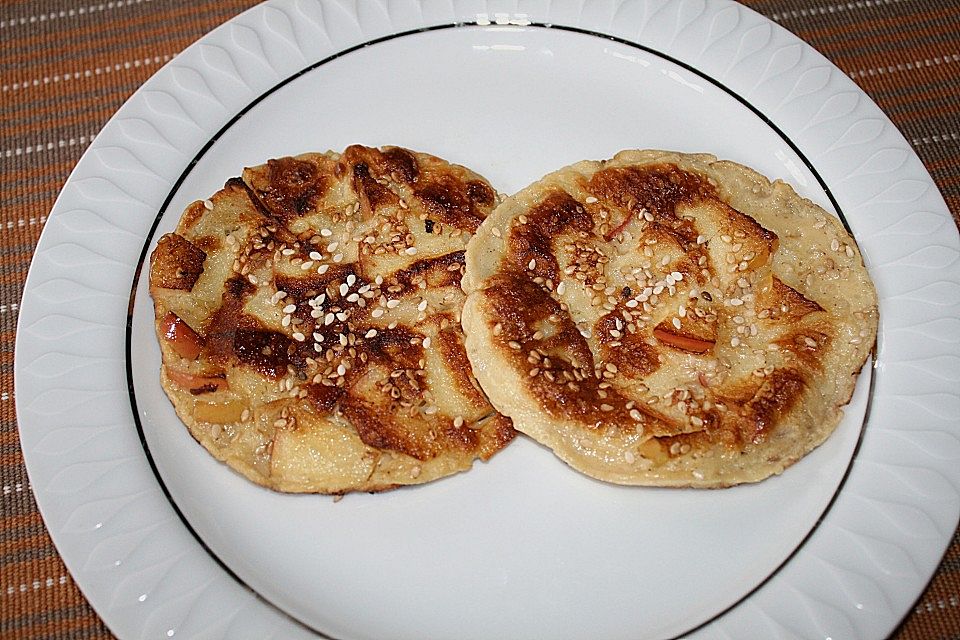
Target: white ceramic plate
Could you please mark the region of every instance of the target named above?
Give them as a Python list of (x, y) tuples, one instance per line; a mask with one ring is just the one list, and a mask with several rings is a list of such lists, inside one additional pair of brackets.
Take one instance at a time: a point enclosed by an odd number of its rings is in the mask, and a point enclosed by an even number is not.
[[(792, 35), (739, 5), (723, 2), (339, 2), (307, 0), (262, 4), (209, 34), (149, 80), (103, 129), (67, 183), (41, 237), (22, 303), (16, 357), (17, 404), (22, 443), (37, 500), (60, 552), (93, 606), (119, 636), (406, 638), (878, 637), (888, 634), (924, 587), (956, 527), (960, 499), (959, 397), (960, 275), (957, 231), (929, 175), (887, 118), (836, 68)], [(212, 459), (188, 436), (159, 387), (151, 304), (138, 269), (159, 234), (173, 228), (185, 204), (213, 192), (244, 166), (303, 151), (337, 149), (352, 143), (404, 145), (468, 165), (507, 193), (573, 160), (608, 157), (625, 146), (708, 151), (789, 181), (802, 193), (843, 216), (861, 246), (882, 300), (877, 360), (866, 368), (844, 422), (826, 444), (778, 478), (717, 493), (613, 487), (581, 477), (525, 438), (466, 474), (421, 487), (342, 499), (274, 494), (252, 486)]]

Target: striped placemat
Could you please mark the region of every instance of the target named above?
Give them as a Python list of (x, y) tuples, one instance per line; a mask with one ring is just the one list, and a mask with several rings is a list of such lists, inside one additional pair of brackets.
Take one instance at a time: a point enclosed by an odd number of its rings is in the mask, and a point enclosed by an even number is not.
[[(14, 340), (19, 304), (30, 260), (52, 204), (73, 166), (110, 116), (138, 86), (178, 52), (212, 28), (254, 4), (249, 0), (194, 2), (166, 0), (111, 0), (106, 2), (55, 0), (5, 0), (0, 7), (0, 106), (0, 340), (0, 485), (0, 638), (112, 638), (110, 632), (82, 596), (50, 540), (31, 492), (19, 444), (13, 394)], [(890, 116), (919, 155), (943, 193), (956, 221), (960, 216), (960, 0), (744, 0), (746, 4), (805, 39), (856, 81)], [(956, 534), (944, 560), (924, 594), (894, 636), (900, 640), (960, 639), (960, 540)]]

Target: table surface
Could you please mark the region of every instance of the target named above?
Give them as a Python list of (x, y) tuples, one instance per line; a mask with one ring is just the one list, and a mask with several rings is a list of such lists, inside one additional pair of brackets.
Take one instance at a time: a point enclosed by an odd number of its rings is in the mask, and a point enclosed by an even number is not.
[[(200, 36), (255, 3), (250, 0), (221, 0), (214, 2), (163, 0), (3, 0), (0, 10), (0, 105), (0, 340), (0, 485), (0, 638), (113, 638), (109, 631), (82, 596), (50, 540), (32, 494), (18, 438), (13, 379), (14, 343), (19, 304), (31, 258), (50, 209), (69, 172), (109, 117), (156, 70)], [(942, 192), (956, 222), (960, 219), (960, 0), (742, 0), (746, 4), (799, 36), (829, 58), (879, 104), (910, 142)], [(960, 638), (960, 537), (957, 532), (934, 578), (893, 637), (902, 640)]]

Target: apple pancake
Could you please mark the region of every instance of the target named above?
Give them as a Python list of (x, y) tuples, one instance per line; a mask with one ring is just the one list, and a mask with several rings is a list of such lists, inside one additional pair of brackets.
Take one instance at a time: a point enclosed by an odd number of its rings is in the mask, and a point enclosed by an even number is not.
[(161, 383), (191, 435), (213, 455), (258, 484), (280, 491), (340, 494), (352, 491), (374, 491), (429, 481), (470, 468), (475, 458), (486, 460), (515, 437), (509, 420), (494, 411), (475, 382), (465, 353), (460, 314), (465, 296), (460, 288), (466, 243), (495, 205), (498, 195), (484, 179), (467, 169), (429, 155), (395, 147), (379, 149), (353, 145), (341, 153), (315, 153), (271, 160), (261, 166), (249, 168), (210, 198), (187, 206), (175, 232), (162, 236), (151, 256), (150, 283), (162, 356)]
[(749, 168), (709, 156), (656, 151), (625, 151), (604, 162), (584, 161), (552, 173), (502, 202), (468, 244), (463, 319), (467, 351), (477, 379), (495, 407), (513, 420), (515, 427), (545, 445), (573, 467), (593, 477), (620, 484), (719, 487), (760, 480), (779, 473), (823, 442), (835, 429), (877, 335), (877, 297), (856, 245), (838, 220), (779, 180), (773, 183)]

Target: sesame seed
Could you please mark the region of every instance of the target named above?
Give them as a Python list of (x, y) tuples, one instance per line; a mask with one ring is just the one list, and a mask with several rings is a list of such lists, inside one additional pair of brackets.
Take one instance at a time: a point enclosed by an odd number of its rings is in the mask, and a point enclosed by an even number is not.
[(638, 422), (642, 420), (642, 414), (636, 409), (634, 408), (629, 411), (629, 415), (633, 420), (638, 421)]
[(419, 312), (420, 311), (425, 311), (428, 305), (426, 298), (419, 303), (417, 308)]
[(611, 411), (615, 408), (609, 404), (603, 403), (600, 406), (600, 410), (604, 412), (609, 412)]
[(333, 256), (333, 261), (336, 263), (340, 263), (343, 259), (343, 253), (339, 253)]
[(527, 265), (528, 269), (533, 270), (536, 268), (536, 261), (535, 259), (531, 259)]
[(624, 454), (624, 458), (625, 460), (628, 464), (632, 464), (634, 463), (636, 459), (634, 454), (630, 451), (626, 451)]
[(422, 343), (424, 348), (429, 348), (431, 343), (431, 338), (428, 336), (424, 338)]
[(691, 416), (690, 421), (694, 426), (701, 427), (705, 424), (704, 423), (703, 419), (697, 416)]
[(342, 363), (338, 365), (337, 370), (337, 374), (340, 376), (344, 376), (346, 372), (346, 368), (344, 364), (343, 365)]
[(376, 308), (378, 309), (374, 309), (371, 313), (372, 318), (379, 318), (384, 315), (384, 310), (380, 308)]
[(516, 350), (520, 350), (521, 346), (518, 342), (514, 341), (510, 341), (509, 343), (508, 341), (508, 346), (512, 349)]
[(308, 270), (312, 268), (314, 264), (315, 263), (311, 260), (312, 261), (307, 261), (303, 262), (300, 266), (301, 270), (305, 270), (304, 271)]
[(738, 347), (740, 343), (740, 339), (735, 336), (731, 339), (730, 343), (732, 347)]
[(354, 303), (359, 301), (360, 297), (358, 293), (352, 293), (346, 298), (347, 302), (351, 302)]
[(300, 342), (304, 342), (305, 340), (305, 336), (303, 333), (299, 332), (294, 332), (292, 337), (297, 341)]
[(732, 298), (727, 301), (730, 306), (740, 306), (744, 304), (743, 300), (739, 298)]
[(257, 277), (253, 274), (249, 274), (247, 277), (248, 281), (252, 284), (257, 285), (259, 281)]
[(324, 319), (324, 326), (328, 326), (333, 323), (335, 319), (335, 315), (331, 312), (332, 313), (327, 313)]
[(322, 274), (326, 273), (329, 268), (329, 264), (321, 264), (317, 269), (317, 273), (320, 275), (324, 275)]
[(853, 258), (855, 254), (853, 249), (851, 246), (847, 245), (844, 250), (847, 257), (852, 258)]
[(324, 335), (318, 332), (313, 332), (312, 334), (312, 338), (318, 343), (322, 343), (324, 339)]
[(491, 230), (491, 234), (497, 238), (501, 238), (502, 234), (499, 228), (495, 227), (494, 226)]
[(284, 256), (290, 256), (294, 254), (296, 250), (289, 248), (285, 248), (281, 250), (281, 254)]
[(328, 237), (332, 236), (332, 232), (329, 228), (324, 228), (320, 230), (320, 235), (324, 237)]
[(707, 238), (703, 235), (698, 235), (696, 242), (699, 245), (705, 244), (707, 242)]
[(585, 199), (585, 203), (589, 204), (593, 204), (599, 201), (598, 200), (597, 198), (593, 196), (589, 196)]
[(319, 252), (313, 251), (309, 253), (309, 258), (314, 261), (318, 261), (322, 260), (322, 256)]
[(674, 271), (670, 273), (671, 276), (675, 282), (679, 282), (683, 280), (683, 276), (682, 272)]
[(214, 206), (212, 201), (208, 199), (204, 199), (203, 204), (204, 208), (208, 210), (213, 210)]
[(287, 314), (288, 315), (284, 315), (281, 321), (281, 325), (284, 327), (288, 327), (290, 324), (292, 319), (291, 315)]
[(459, 415), (455, 417), (453, 421), (453, 425), (455, 428), (459, 428), (463, 426), (464, 422), (464, 421), (463, 417)]
[(678, 317), (677, 319), (675, 316), (672, 320), (672, 322), (673, 326), (677, 329), (681, 329), (681, 322)]
[(531, 369), (530, 369), (528, 373), (529, 377), (536, 377), (540, 372), (540, 371), (539, 367), (535, 367)]
[(386, 306), (388, 309), (392, 309), (397, 307), (400, 303), (400, 301), (395, 299), (391, 299), (386, 302)]
[(831, 245), (830, 246), (832, 251), (838, 251), (840, 247), (840, 244), (837, 238), (833, 238), (831, 241)]
[(339, 287), (339, 292), (341, 296), (345, 296), (349, 289), (349, 287), (346, 283), (342, 283)]

